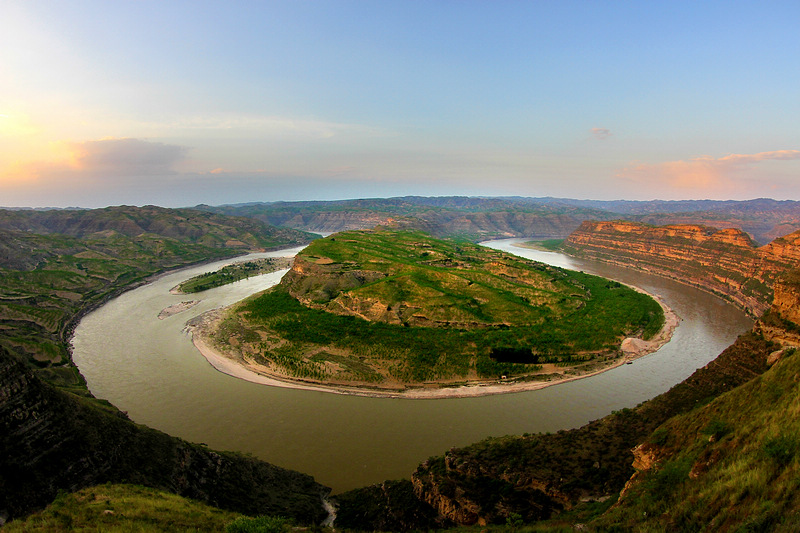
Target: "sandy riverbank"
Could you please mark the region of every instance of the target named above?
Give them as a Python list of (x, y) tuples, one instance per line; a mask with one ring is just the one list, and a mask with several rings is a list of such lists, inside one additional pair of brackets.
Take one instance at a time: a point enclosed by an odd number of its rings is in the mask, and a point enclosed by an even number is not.
[(597, 370), (580, 374), (570, 375), (561, 374), (547, 381), (491, 380), (477, 382), (456, 386), (425, 387), (421, 386), (411, 387), (403, 391), (321, 384), (291, 379), (270, 373), (265, 367), (231, 357), (217, 350), (203, 332), (214, 329), (215, 323), (219, 320), (223, 310), (210, 311), (191, 321), (186, 328), (191, 335), (193, 344), (212, 366), (219, 371), (234, 377), (255, 383), (278, 387), (371, 397), (418, 399), (461, 398), (537, 390), (550, 386), (593, 376), (631, 362), (640, 357), (656, 351), (669, 341), (680, 321), (679, 317), (659, 296), (650, 294), (664, 309), (664, 326), (654, 338), (647, 341), (629, 338), (624, 340), (621, 347), (622, 356), (607, 366)]

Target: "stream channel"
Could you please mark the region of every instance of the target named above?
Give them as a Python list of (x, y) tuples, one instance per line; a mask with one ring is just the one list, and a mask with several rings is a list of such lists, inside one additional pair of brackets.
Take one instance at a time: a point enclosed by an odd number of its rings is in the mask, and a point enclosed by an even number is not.
[[(215, 370), (195, 348), (184, 328), (186, 321), (208, 310), (228, 305), (277, 283), (285, 271), (262, 275), (192, 295), (172, 295), (168, 290), (187, 278), (222, 267), (232, 259), (172, 272), (116, 298), (84, 317), (75, 331), (72, 356), (96, 397), (109, 400), (136, 422), (215, 449), (249, 453), (271, 463), (313, 475), (317, 481), (339, 492), (391, 479), (408, 478), (419, 463), (450, 448), (464, 446), (490, 436), (554, 431), (576, 427), (620, 409), (634, 406), (665, 391), (711, 361), (739, 335), (752, 327), (752, 319), (723, 300), (694, 288), (656, 276), (618, 267), (515, 246), (526, 239), (506, 239), (482, 244), (564, 268), (588, 272), (636, 286), (661, 297), (682, 319), (671, 341), (657, 352), (598, 375), (533, 391), (471, 398), (420, 400), (361, 397), (266, 386), (231, 377)], [(202, 300), (190, 309), (159, 321), (160, 310), (186, 300)], [(295, 255), (297, 249), (255, 254), (234, 259)]]

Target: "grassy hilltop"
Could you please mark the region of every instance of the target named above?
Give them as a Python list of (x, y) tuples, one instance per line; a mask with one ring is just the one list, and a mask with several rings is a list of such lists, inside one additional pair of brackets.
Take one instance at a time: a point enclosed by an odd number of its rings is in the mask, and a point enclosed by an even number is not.
[(593, 369), (619, 356), (618, 345), (625, 336), (651, 337), (663, 326), (663, 312), (655, 300), (614, 282), (529, 261), (464, 241), (438, 240), (421, 231), (382, 230), (345, 232), (313, 242), (297, 256), (293, 268), (280, 285), (238, 306), (211, 336), (253, 362), (284, 376), (331, 383), (398, 387), (432, 381), (453, 383), (504, 376), (527, 376), (532, 379), (548, 379), (552, 373)]

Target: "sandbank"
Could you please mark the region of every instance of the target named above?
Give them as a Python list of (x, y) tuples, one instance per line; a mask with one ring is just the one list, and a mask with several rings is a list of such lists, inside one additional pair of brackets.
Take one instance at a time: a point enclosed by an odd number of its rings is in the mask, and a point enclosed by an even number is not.
[(192, 300), (188, 301), (184, 301), (174, 304), (163, 309), (158, 315), (158, 319), (162, 320), (174, 315), (185, 311), (191, 308), (200, 303), (200, 300)]

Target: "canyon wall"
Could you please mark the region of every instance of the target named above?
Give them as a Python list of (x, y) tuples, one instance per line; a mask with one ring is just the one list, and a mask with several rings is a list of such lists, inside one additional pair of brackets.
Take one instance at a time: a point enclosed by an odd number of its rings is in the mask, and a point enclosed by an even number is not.
[(755, 316), (760, 316), (768, 309), (773, 298), (773, 287), (782, 273), (800, 265), (800, 231), (777, 239), (764, 247), (757, 247), (747, 234), (737, 229), (718, 229), (696, 225), (674, 225), (658, 227), (623, 221), (586, 221), (564, 241), (563, 251), (577, 256), (600, 260), (673, 278), (685, 283), (697, 286), (721, 296)]

